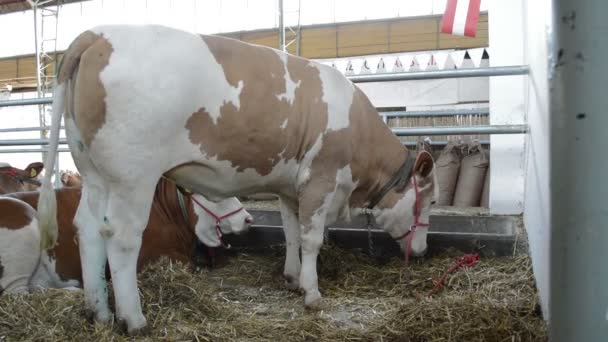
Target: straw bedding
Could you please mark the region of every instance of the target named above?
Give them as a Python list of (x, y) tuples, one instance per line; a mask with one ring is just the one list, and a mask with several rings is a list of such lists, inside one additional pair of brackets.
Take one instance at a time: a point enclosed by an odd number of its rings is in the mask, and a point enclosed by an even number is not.
[[(425, 296), (437, 280), (453, 263), (453, 256), (460, 254), (452, 250), (429, 259), (414, 260), (407, 269), (398, 258), (380, 262), (355, 251), (329, 246), (322, 249), (318, 265), (320, 289), (324, 297), (322, 311), (311, 312), (304, 309), (301, 295), (284, 289), (282, 280), (283, 248), (273, 248), (262, 254), (253, 254), (243, 251), (227, 259), (227, 263), (221, 268), (194, 272), (181, 264), (163, 260), (149, 267), (139, 277), (144, 311), (152, 330), (139, 340), (196, 341), (547, 341), (546, 326), (539, 313), (536, 292), (529, 259), (526, 255), (498, 258), (483, 258), (476, 267), (458, 271), (448, 278), (439, 293), (429, 298)], [(83, 300), (81, 291), (48, 290), (30, 295), (5, 295), (0, 298), (0, 341), (122, 341), (129, 340), (116, 325), (89, 324), (83, 316)]]

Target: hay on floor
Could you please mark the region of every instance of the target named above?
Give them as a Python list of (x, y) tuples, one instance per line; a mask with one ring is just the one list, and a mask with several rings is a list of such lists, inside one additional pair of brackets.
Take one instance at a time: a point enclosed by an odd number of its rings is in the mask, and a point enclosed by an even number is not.
[[(355, 252), (326, 246), (321, 252), (319, 266), (320, 289), (324, 297), (322, 311), (312, 312), (303, 309), (303, 296), (284, 289), (282, 277), (283, 248), (274, 249), (265, 255), (242, 253), (230, 259), (225, 267), (211, 271), (192, 273), (183, 265), (165, 260), (148, 268), (139, 278), (145, 314), (152, 329), (146, 340), (191, 341), (463, 341), (547, 341), (546, 325), (539, 315), (537, 298), (529, 258), (525, 256), (482, 259), (475, 268), (458, 271), (447, 279), (440, 292), (430, 298), (424, 297), (436, 281), (453, 263), (453, 255), (449, 253), (426, 260), (415, 260), (406, 270), (401, 260), (393, 259), (383, 264)], [(82, 291), (49, 290), (31, 295), (7, 295), (0, 297), (0, 341), (123, 341), (130, 340), (114, 325), (89, 324), (83, 316)]]

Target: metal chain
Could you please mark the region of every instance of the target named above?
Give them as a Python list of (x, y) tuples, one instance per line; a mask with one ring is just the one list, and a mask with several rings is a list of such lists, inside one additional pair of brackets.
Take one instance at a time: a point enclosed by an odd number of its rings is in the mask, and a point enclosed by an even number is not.
[(375, 254), (374, 243), (373, 245), (372, 230), (373, 225), (372, 222), (372, 216), (370, 213), (366, 213), (367, 221), (368, 242), (368, 252), (370, 256), (374, 256)]

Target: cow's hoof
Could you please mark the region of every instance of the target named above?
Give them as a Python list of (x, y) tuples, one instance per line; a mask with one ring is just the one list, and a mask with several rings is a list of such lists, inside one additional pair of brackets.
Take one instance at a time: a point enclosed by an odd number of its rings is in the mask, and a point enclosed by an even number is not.
[(119, 329), (124, 333), (125, 333), (129, 336), (144, 336), (149, 335), (150, 331), (150, 329), (145, 322), (143, 326), (139, 326), (129, 327), (126, 321), (121, 319), (118, 323)]
[(321, 309), (321, 303), (322, 305), (321, 297), (320, 293), (318, 291), (314, 291), (310, 293), (306, 293), (304, 300), (305, 308), (311, 310), (317, 311)]
[(109, 311), (96, 312), (95, 310), (91, 309), (85, 309), (84, 314), (85, 318), (88, 322), (92, 324), (96, 322), (104, 324), (108, 324), (112, 319), (112, 313), (108, 310)]
[(285, 285), (288, 290), (293, 291), (298, 291), (300, 287), (299, 286), (299, 282), (297, 278), (290, 275), (284, 274), (285, 281)]
[(146, 325), (146, 326), (140, 328), (136, 328), (128, 330), (128, 335), (132, 337), (139, 336), (146, 336), (150, 335), (151, 330), (149, 326)]

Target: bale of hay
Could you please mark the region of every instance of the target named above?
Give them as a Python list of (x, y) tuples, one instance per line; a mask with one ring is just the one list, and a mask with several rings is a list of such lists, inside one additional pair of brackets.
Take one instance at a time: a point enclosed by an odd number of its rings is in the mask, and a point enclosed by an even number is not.
[(489, 163), (487, 152), (477, 140), (468, 144), (467, 154), (462, 160), (457, 184), (452, 205), (458, 207), (474, 207), (479, 206), (485, 176)]
[(435, 171), (437, 175), (437, 180), (439, 184), (439, 198), (437, 201), (437, 205), (444, 206), (448, 206), (452, 204), (453, 199), (461, 163), (461, 157), (460, 148), (456, 142), (450, 141), (442, 151), (436, 162)]

